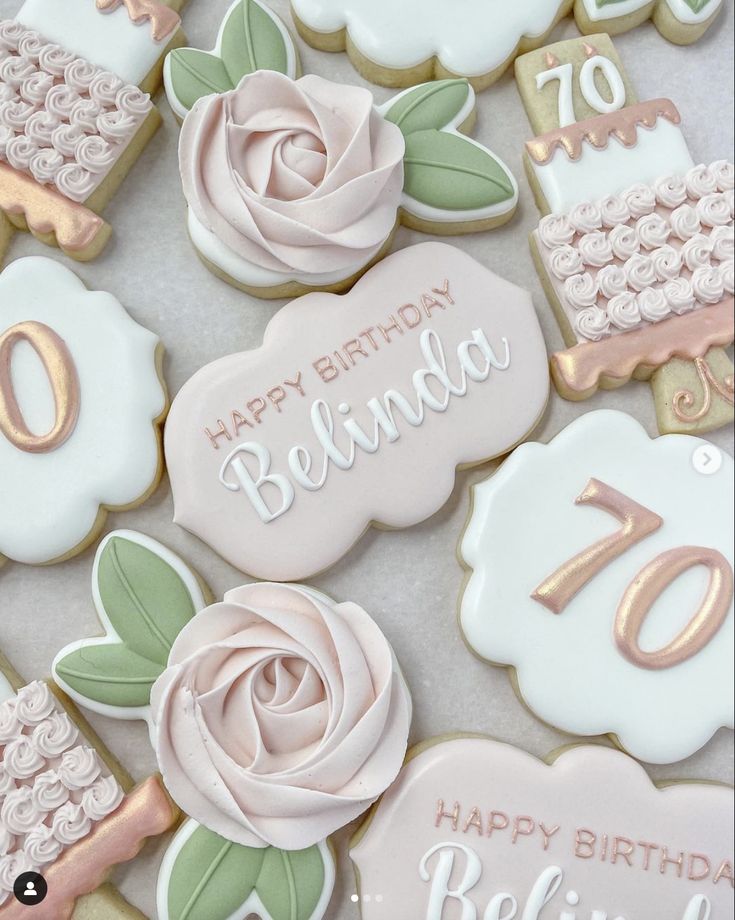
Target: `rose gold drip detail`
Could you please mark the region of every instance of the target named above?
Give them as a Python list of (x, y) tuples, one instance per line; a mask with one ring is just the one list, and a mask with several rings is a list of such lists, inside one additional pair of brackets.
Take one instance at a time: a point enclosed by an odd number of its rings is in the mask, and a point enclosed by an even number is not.
[(8, 165), (0, 162), (0, 209), (10, 216), (17, 215), (22, 216), (33, 233), (41, 235), (54, 234), (60, 248), (71, 253), (85, 250), (94, 243), (99, 234), (106, 232), (106, 225), (103, 219), (81, 204), (71, 201), (53, 189), (39, 186), (34, 179), (19, 172)]
[(616, 335), (598, 342), (583, 343), (553, 355), (551, 359), (552, 376), (562, 391), (574, 393), (576, 398), (584, 399), (596, 392), (602, 378), (604, 388), (614, 388), (627, 383), (639, 368), (651, 373), (674, 357), (692, 360), (705, 354), (711, 347), (732, 345), (735, 332), (735, 321), (733, 315), (733, 298), (729, 297), (717, 305), (665, 320), (661, 323)]
[(587, 42), (583, 42), (583, 49), (585, 54), (587, 58), (591, 58), (597, 56), (599, 52), (597, 48)]
[(178, 816), (178, 811), (163, 788), (160, 777), (155, 776), (146, 780), (127, 796), (117, 810), (98, 824), (89, 835), (66, 850), (52, 866), (44, 870), (44, 877), (48, 884), (48, 894), (45, 900), (31, 909), (13, 899), (0, 909), (1, 920), (63, 920), (70, 920), (77, 898), (93, 891), (102, 884), (109, 869), (136, 856), (148, 837), (159, 835), (170, 828)]
[[(27, 321), (12, 326), (0, 336), (0, 431), (14, 446), (23, 451), (34, 453), (45, 453), (53, 451), (65, 442), (74, 430), (80, 410), (80, 389), (78, 376), (72, 356), (65, 342), (53, 329), (39, 322)], [(53, 394), (56, 415), (53, 427), (45, 435), (36, 435), (27, 427), (14, 392), (11, 371), (12, 354), (15, 344), (23, 340), (33, 348), (44, 366)]]
[(560, 60), (551, 52), (547, 52), (545, 56), (545, 62), (548, 69), (552, 69), (560, 65)]
[(721, 382), (717, 379), (704, 357), (697, 357), (694, 363), (703, 391), (703, 401), (700, 409), (692, 413), (685, 410), (691, 410), (695, 405), (697, 399), (691, 390), (683, 389), (676, 392), (673, 399), (673, 412), (680, 421), (686, 423), (699, 421), (707, 416), (712, 406), (713, 390), (727, 403), (731, 406), (735, 404), (735, 379), (730, 374)]
[(96, 0), (97, 9), (102, 12), (112, 12), (122, 4), (126, 7), (131, 21), (138, 25), (146, 20), (150, 20), (153, 40), (160, 43), (174, 33), (181, 23), (179, 15), (169, 7), (154, 0)]
[(659, 99), (627, 107), (616, 112), (591, 118), (537, 137), (526, 143), (526, 149), (530, 157), (540, 165), (547, 163), (559, 147), (565, 150), (570, 159), (577, 161), (582, 154), (583, 144), (587, 142), (597, 149), (607, 148), (611, 136), (615, 136), (626, 148), (636, 145), (639, 126), (653, 128), (659, 118), (665, 118), (677, 126), (680, 122), (680, 115), (674, 103), (666, 99)]
[[(642, 569), (628, 588), (618, 608), (614, 630), (615, 642), (624, 657), (639, 668), (650, 670), (663, 670), (682, 664), (699, 653), (718, 633), (728, 616), (733, 597), (733, 570), (727, 559), (717, 550), (703, 547), (683, 546), (664, 552)], [(697, 611), (688, 624), (665, 648), (652, 652), (643, 651), (640, 647), (639, 637), (646, 618), (653, 605), (669, 585), (682, 574), (695, 566), (704, 566), (709, 570), (710, 579), (706, 594)]]

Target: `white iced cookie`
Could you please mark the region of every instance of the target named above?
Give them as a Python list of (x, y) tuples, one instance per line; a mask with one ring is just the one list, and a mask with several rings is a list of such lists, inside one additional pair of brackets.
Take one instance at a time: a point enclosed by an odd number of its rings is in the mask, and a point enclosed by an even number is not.
[(76, 275), (51, 259), (36, 257), (14, 261), (0, 276), (0, 543), (0, 556), (31, 564), (59, 561), (84, 548), (101, 527), (107, 509), (125, 509), (142, 501), (157, 484), (161, 470), (158, 426), (168, 405), (160, 374), (162, 348), (156, 336), (133, 321), (119, 302), (107, 292), (88, 291)]
[(530, 444), (518, 449), (493, 477), (475, 487), (472, 515), (461, 545), (461, 557), (472, 571), (461, 604), (461, 628), (470, 647), (484, 659), (515, 669), (519, 691), (531, 710), (543, 720), (573, 735), (592, 736), (607, 732), (637, 759), (666, 764), (687, 758), (704, 746), (719, 728), (733, 726), (733, 460), (702, 439), (676, 435), (650, 440), (637, 421), (620, 412), (600, 411), (582, 416), (547, 445)]

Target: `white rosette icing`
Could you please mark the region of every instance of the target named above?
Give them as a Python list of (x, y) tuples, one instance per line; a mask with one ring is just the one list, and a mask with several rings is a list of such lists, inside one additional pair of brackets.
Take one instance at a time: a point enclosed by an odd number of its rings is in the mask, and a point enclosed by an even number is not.
[(652, 188), (643, 184), (636, 184), (625, 190), (622, 194), (622, 196), (629, 208), (633, 218), (637, 219), (653, 212), (656, 206), (656, 197)]
[(21, 171), (28, 171), (30, 166), (31, 159), (35, 156), (39, 149), (38, 145), (23, 135), (16, 135), (14, 138), (7, 142), (5, 155), (8, 162), (12, 167)]
[(596, 280), (601, 294), (607, 299), (611, 298), (626, 291), (628, 286), (626, 273), (623, 268), (617, 265), (609, 265), (604, 267), (598, 272)]
[(641, 317), (648, 322), (657, 324), (671, 315), (671, 309), (663, 290), (659, 288), (648, 288), (639, 293), (636, 298)]
[(69, 801), (59, 808), (52, 817), (52, 828), (55, 838), (64, 846), (70, 846), (88, 835), (91, 829), (91, 821), (80, 804)]
[(640, 251), (640, 242), (634, 228), (626, 225), (619, 225), (611, 230), (609, 234), (609, 240), (612, 246), (615, 257), (622, 261), (626, 261), (635, 254)]
[(34, 726), (46, 719), (57, 710), (56, 700), (47, 683), (43, 681), (35, 681), (25, 686), (18, 691), (16, 699), (16, 716), (21, 723), (27, 726)]
[(90, 173), (106, 173), (115, 161), (117, 155), (109, 143), (99, 136), (86, 136), (77, 145), (75, 153), (78, 164)]
[(35, 728), (32, 735), (33, 742), (37, 750), (45, 757), (50, 759), (59, 756), (75, 744), (79, 735), (79, 730), (66, 712), (56, 712)]
[(588, 273), (576, 275), (566, 279), (564, 283), (564, 298), (567, 304), (575, 310), (579, 310), (596, 304), (598, 295), (598, 286), (596, 280)]
[(2, 763), (0, 761), (0, 802), (2, 801), (3, 797), (17, 788), (17, 782), (7, 771)]
[(681, 176), (668, 176), (656, 180), (653, 186), (656, 198), (659, 204), (671, 210), (673, 210), (682, 204), (687, 200), (688, 194), (685, 181)]
[(604, 231), (593, 231), (583, 235), (578, 242), (578, 250), (585, 264), (595, 267), (601, 267), (613, 261), (614, 257), (613, 249), (612, 245)]
[(718, 303), (724, 298), (724, 284), (723, 273), (719, 267), (701, 267), (694, 271), (691, 278), (692, 290), (697, 301), (706, 305), (713, 305)]
[(14, 849), (16, 845), (15, 838), (4, 824), (0, 823), (0, 856), (4, 856)]
[(692, 311), (695, 307), (696, 303), (691, 283), (689, 279), (680, 277), (667, 282), (662, 289), (670, 308), (672, 312), (681, 315)]
[(81, 95), (87, 95), (92, 81), (99, 72), (99, 68), (83, 59), (78, 58), (68, 63), (64, 72), (64, 80), (67, 85)]
[(123, 800), (124, 794), (122, 789), (114, 776), (108, 775), (97, 779), (83, 794), (81, 805), (88, 818), (93, 821), (100, 821), (117, 809)]
[(636, 295), (630, 292), (626, 292), (614, 296), (609, 302), (607, 308), (607, 314), (613, 326), (618, 330), (625, 331), (636, 328), (642, 324), (642, 319)]
[(39, 866), (43, 866), (55, 862), (63, 848), (62, 842), (58, 840), (51, 826), (39, 823), (25, 838), (23, 846), (24, 851), (31, 862)]
[(37, 72), (34, 64), (22, 57), (8, 57), (0, 61), (0, 81), (9, 85), (14, 89), (18, 90), (25, 78)]
[(58, 171), (64, 163), (64, 157), (57, 151), (51, 148), (41, 148), (31, 159), (29, 165), (29, 169), (36, 181), (43, 185), (53, 184)]
[(556, 247), (550, 254), (549, 261), (551, 270), (558, 279), (563, 280), (576, 274), (582, 273), (584, 269), (584, 264), (581, 256), (577, 249), (567, 244)]
[(20, 731), (20, 724), (15, 712), (17, 699), (15, 696), (0, 703), (0, 745), (5, 744), (17, 737)]
[(724, 291), (731, 295), (735, 293), (734, 286), (735, 262), (732, 258), (721, 263), (719, 267), (722, 278)]
[(150, 95), (142, 92), (138, 87), (130, 85), (126, 85), (118, 90), (115, 99), (115, 106), (122, 114), (135, 116), (140, 120), (149, 113), (152, 108), (152, 104)]
[(650, 257), (657, 280), (663, 282), (675, 279), (679, 276), (682, 268), (682, 259), (681, 252), (672, 246), (667, 244), (651, 252)]
[(60, 126), (60, 121), (57, 117), (50, 113), (42, 110), (31, 115), (26, 124), (25, 131), (26, 136), (40, 147), (49, 147), (53, 146), (53, 132)]
[(137, 129), (138, 123), (136, 116), (117, 111), (102, 112), (96, 121), (97, 131), (102, 138), (111, 144), (120, 144), (125, 143), (132, 138)]
[(46, 40), (35, 31), (31, 30), (27, 30), (20, 39), (18, 43), (18, 53), (34, 63), (38, 63), (40, 52), (47, 43)]
[(115, 105), (118, 94), (125, 85), (121, 79), (112, 73), (101, 71), (92, 79), (89, 88), (89, 94), (92, 100), (101, 106), (110, 107)]
[(626, 201), (622, 198), (618, 196), (608, 196), (600, 201), (599, 206), (602, 219), (602, 223), (605, 228), (612, 228), (621, 224), (625, 224), (631, 217), (630, 209)]
[(9, 85), (0, 83), (0, 108), (4, 102), (17, 102), (20, 98), (17, 92)]
[(64, 165), (56, 174), (56, 185), (60, 192), (73, 201), (84, 202), (97, 186), (98, 182), (96, 176), (75, 163), (70, 163)]
[(669, 218), (670, 223), (673, 234), (681, 240), (685, 241), (695, 236), (701, 231), (701, 224), (696, 209), (688, 204), (684, 204), (672, 211)]
[(48, 94), (46, 100), (46, 110), (56, 117), (60, 121), (68, 121), (75, 105), (80, 102), (82, 97), (74, 90), (64, 84), (60, 84), (53, 87)]
[(37, 808), (33, 800), (31, 786), (24, 785), (9, 793), (5, 798), (0, 809), (0, 820), (8, 829), (13, 834), (17, 836), (27, 833), (44, 820), (46, 814)]
[(719, 261), (725, 261), (733, 259), (735, 255), (735, 230), (732, 225), (715, 227), (711, 233), (709, 238), (712, 245), (712, 254), (715, 259)]
[(0, 891), (5, 891), (12, 892), (15, 880), (20, 875), (26, 872), (37, 872), (40, 867), (31, 862), (31, 861), (25, 852), (21, 850), (16, 851), (0, 858)]
[(19, 94), (22, 99), (35, 106), (42, 106), (49, 92), (54, 84), (54, 79), (52, 75), (37, 71), (26, 77), (22, 82), (19, 89)]
[(547, 215), (540, 220), (538, 228), (539, 236), (544, 245), (549, 249), (553, 249), (559, 246), (567, 245), (571, 243), (575, 235), (575, 230), (568, 217), (564, 216), (551, 215)]
[(598, 341), (610, 335), (610, 320), (605, 310), (603, 310), (596, 306), (592, 306), (578, 313), (575, 320), (575, 329), (580, 336), (591, 341)]
[(69, 117), (70, 124), (88, 133), (93, 134), (96, 129), (97, 119), (103, 111), (103, 107), (93, 100), (88, 98), (80, 98), (72, 108)]
[(717, 190), (717, 178), (712, 170), (703, 164), (699, 164), (688, 171), (684, 178), (685, 182), (690, 198), (697, 200), (706, 195), (713, 193)]
[(645, 255), (637, 254), (626, 261), (624, 268), (629, 286), (638, 292), (642, 291), (651, 286), (656, 282), (656, 277), (653, 263), (650, 257)]
[(571, 223), (575, 230), (580, 234), (590, 233), (602, 227), (602, 215), (599, 207), (595, 204), (591, 202), (583, 202), (575, 207), (568, 216)]
[(10, 776), (18, 780), (29, 778), (46, 766), (45, 759), (38, 753), (29, 736), (22, 735), (6, 745), (3, 757), (3, 764), (5, 769)]
[(57, 770), (59, 777), (66, 787), (71, 790), (81, 790), (91, 785), (101, 773), (101, 762), (96, 752), (92, 749), (83, 745), (79, 745), (63, 754)]
[(58, 45), (52, 44), (48, 44), (40, 50), (39, 59), (39, 64), (42, 69), (58, 77), (62, 77), (68, 64), (75, 60), (75, 55)]
[(713, 245), (709, 237), (702, 234), (697, 235), (686, 241), (681, 248), (680, 253), (681, 257), (689, 270), (693, 271), (697, 268), (709, 266), (711, 261)]
[(715, 177), (718, 191), (724, 192), (735, 188), (735, 166), (730, 162), (726, 160), (720, 160), (713, 162), (710, 166), (710, 170)]
[(36, 776), (32, 789), (32, 795), (33, 803), (39, 811), (51, 813), (55, 811), (68, 801), (70, 797), (70, 793), (59, 777), (58, 773), (54, 770), (48, 770)]
[(701, 198), (697, 205), (697, 214), (702, 224), (708, 227), (715, 227), (728, 225), (731, 219), (730, 214), (730, 206), (729, 201), (726, 195), (722, 193), (715, 193)]
[(24, 132), (26, 124), (28, 120), (35, 111), (35, 107), (31, 104), (19, 99), (15, 99), (17, 100), (0, 103), (0, 124), (8, 126), (15, 132)]
[(656, 249), (664, 246), (667, 242), (671, 233), (671, 229), (667, 221), (660, 215), (654, 212), (639, 219), (636, 224), (636, 233), (643, 247), (648, 250)]
[(51, 140), (53, 146), (60, 154), (66, 158), (70, 158), (74, 157), (77, 146), (81, 139), (85, 136), (83, 131), (80, 127), (69, 124), (62, 124), (53, 131)]
[(27, 30), (16, 20), (0, 20), (0, 48), (9, 51), (17, 51), (20, 41)]

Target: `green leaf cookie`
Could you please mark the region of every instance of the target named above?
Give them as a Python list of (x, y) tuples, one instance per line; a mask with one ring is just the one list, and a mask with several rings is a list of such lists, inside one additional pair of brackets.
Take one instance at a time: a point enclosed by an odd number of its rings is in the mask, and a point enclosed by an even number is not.
[(385, 114), (386, 119), (396, 124), (405, 136), (421, 130), (445, 128), (452, 123), (466, 105), (470, 92), (469, 83), (465, 80), (447, 80), (421, 85), (407, 93), (403, 94)]
[(221, 58), (230, 78), (232, 85), (236, 86), (245, 75), (264, 69), (287, 74), (288, 66), (288, 54), (282, 33), (275, 21), (264, 9), (252, 0), (242, 0), (232, 10), (228, 16), (223, 28), (221, 40)]
[(510, 177), (500, 163), (484, 148), (457, 134), (433, 130), (426, 130), (411, 134), (406, 138), (405, 173), (404, 189), (407, 195), (428, 206), (450, 211), (475, 210), (498, 204), (513, 197), (514, 189)]
[(234, 86), (223, 61), (213, 54), (189, 48), (181, 48), (171, 52), (168, 59), (172, 86), (179, 101), (184, 108), (191, 109), (198, 99), (208, 95), (230, 91)]
[(151, 686), (163, 671), (163, 667), (135, 653), (120, 643), (88, 645), (71, 652), (56, 663), (54, 671), (62, 681), (83, 697), (104, 705), (118, 707), (140, 707), (149, 705)]

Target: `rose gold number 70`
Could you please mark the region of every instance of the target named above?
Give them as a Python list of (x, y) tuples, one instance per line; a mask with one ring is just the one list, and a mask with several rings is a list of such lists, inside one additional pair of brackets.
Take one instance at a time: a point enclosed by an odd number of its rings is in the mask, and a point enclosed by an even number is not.
[[(654, 670), (671, 668), (695, 656), (711, 641), (726, 621), (733, 598), (733, 570), (727, 559), (717, 550), (703, 547), (683, 546), (660, 554), (637, 574), (626, 590), (616, 612), (613, 637), (621, 653), (636, 666)], [(607, 511), (623, 524), (620, 530), (602, 539), (565, 563), (533, 592), (532, 597), (556, 614), (561, 614), (576, 595), (605, 567), (632, 547), (658, 530), (663, 524), (662, 518), (605, 483), (592, 478), (575, 503), (589, 505)], [(647, 652), (640, 648), (639, 637), (646, 618), (656, 600), (670, 584), (686, 571), (701, 564), (709, 570), (710, 578), (706, 594), (697, 611), (688, 624), (668, 645), (656, 651)]]

